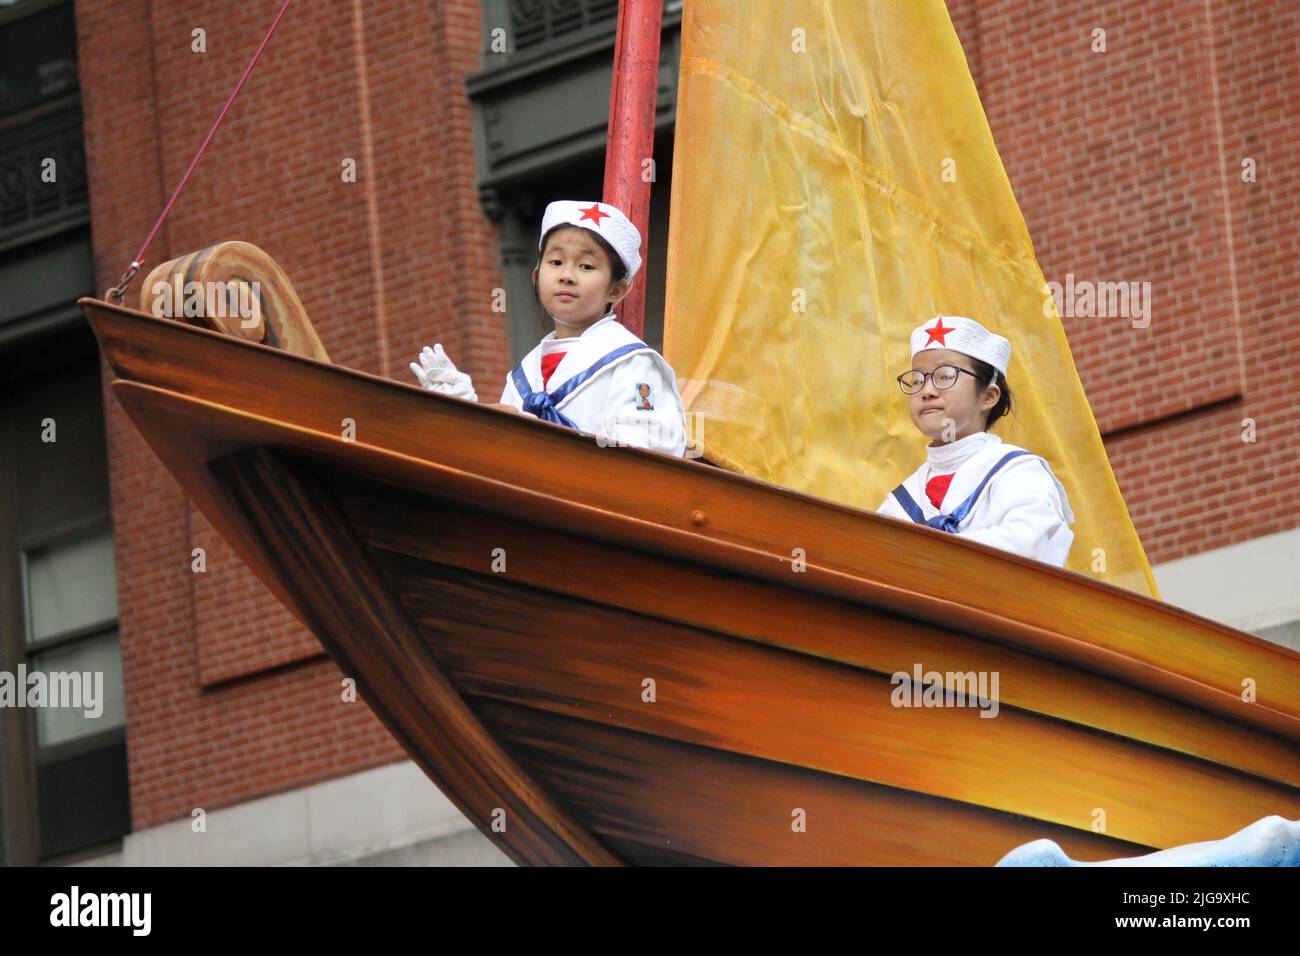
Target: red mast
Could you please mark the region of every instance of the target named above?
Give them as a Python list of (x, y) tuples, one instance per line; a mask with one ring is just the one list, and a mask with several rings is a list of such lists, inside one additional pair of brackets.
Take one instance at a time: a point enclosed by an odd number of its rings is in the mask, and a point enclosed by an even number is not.
[[(620, 0), (612, 83), (603, 200), (622, 209), (641, 232), (643, 258), (648, 258), (650, 190), (649, 161), (653, 159), (654, 129), (658, 80), (663, 0)], [(644, 335), (645, 262), (642, 269), (618, 311), (621, 322), (637, 336)]]

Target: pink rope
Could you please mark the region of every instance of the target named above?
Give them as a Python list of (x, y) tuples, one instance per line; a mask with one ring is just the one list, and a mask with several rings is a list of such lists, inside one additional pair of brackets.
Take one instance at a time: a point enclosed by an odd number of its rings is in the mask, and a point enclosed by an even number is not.
[(290, 5), (293, 0), (285, 0), (250, 62), (232, 91), (221, 111), (177, 186), (124, 275), (121, 284), (109, 293), (121, 301), (126, 287), (143, 263), (145, 253), (160, 229), (212, 140), (217, 130), (223, 121)]

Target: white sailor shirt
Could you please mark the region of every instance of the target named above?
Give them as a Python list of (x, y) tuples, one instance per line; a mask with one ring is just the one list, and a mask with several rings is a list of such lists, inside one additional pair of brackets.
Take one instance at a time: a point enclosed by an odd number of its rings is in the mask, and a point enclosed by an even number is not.
[[(877, 510), (879, 514), (910, 521), (937, 522), (941, 515), (959, 517), (954, 533), (967, 539), (1057, 566), (1064, 566), (1075, 536), (1069, 526), (1074, 520), (1066, 492), (1045, 460), (986, 432), (978, 432), (944, 445), (927, 447), (927, 462), (900, 484), (908, 499), (915, 503), (916, 511), (910, 515), (904, 497), (891, 492)], [(934, 507), (924, 488), (932, 476), (953, 473), (953, 478), (939, 508)], [(980, 491), (979, 486), (1005, 455), (1020, 452), (1000, 466)], [(955, 514), (978, 489), (978, 496), (965, 514)]]
[(623, 326), (612, 311), (587, 328), (573, 343), (544, 385), (540, 361), (546, 344), (556, 336), (552, 331), (507, 375), (501, 401), (538, 417), (596, 435), (603, 444), (636, 446), (682, 456), (685, 450), (684, 407), (672, 369), (661, 355)]

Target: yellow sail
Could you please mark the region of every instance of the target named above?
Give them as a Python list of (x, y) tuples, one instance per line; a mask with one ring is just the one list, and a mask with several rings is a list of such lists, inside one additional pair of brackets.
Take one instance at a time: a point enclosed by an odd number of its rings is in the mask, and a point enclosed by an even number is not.
[(665, 353), (678, 375), (693, 434), (710, 460), (748, 475), (870, 510), (924, 460), (926, 439), (914, 428), (894, 377), (910, 366), (909, 332), (939, 314), (968, 315), (1013, 342), (1008, 376), (1016, 409), (993, 432), (1046, 458), (1066, 488), (1077, 520), (1068, 568), (1144, 594), (1156, 595), (1155, 581), (1115, 480), (1064, 334), (943, 0), (763, 0), (709, 0), (684, 6), (665, 312)]

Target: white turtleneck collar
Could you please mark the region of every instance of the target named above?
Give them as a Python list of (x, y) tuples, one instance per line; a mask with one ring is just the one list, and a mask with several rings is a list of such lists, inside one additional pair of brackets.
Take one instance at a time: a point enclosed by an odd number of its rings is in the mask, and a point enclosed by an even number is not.
[(555, 351), (564, 351), (593, 329), (608, 322), (618, 320), (615, 312), (611, 311), (588, 327), (578, 336), (562, 338), (557, 338), (554, 329), (540, 340), (543, 354), (548, 354)]
[(927, 461), (931, 474), (940, 475), (953, 473), (975, 454), (988, 445), (1002, 442), (999, 437), (985, 431), (974, 433), (956, 441), (937, 446), (927, 446)]

